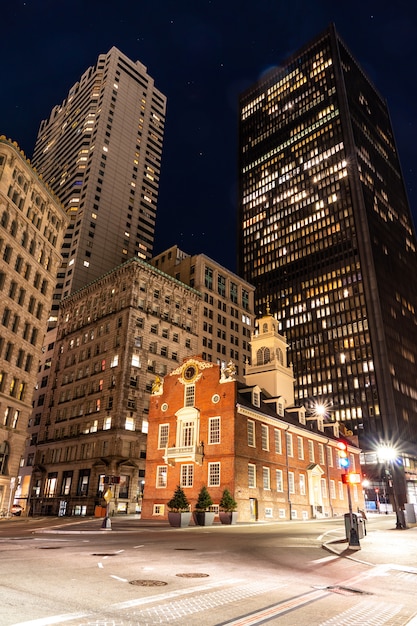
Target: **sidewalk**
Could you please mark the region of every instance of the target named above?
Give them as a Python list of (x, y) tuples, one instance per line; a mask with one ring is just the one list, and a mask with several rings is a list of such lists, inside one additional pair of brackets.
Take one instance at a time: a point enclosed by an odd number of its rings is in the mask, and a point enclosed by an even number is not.
[[(407, 529), (396, 529), (396, 519), (394, 514), (386, 517), (373, 516), (366, 522), (367, 533), (363, 538), (359, 539), (360, 549), (349, 547), (349, 543), (346, 539), (340, 540), (331, 540), (324, 543), (323, 547), (327, 550), (342, 557), (346, 557), (372, 565), (378, 565), (393, 564), (398, 567), (404, 568), (417, 574), (417, 524), (409, 525)], [(372, 528), (372, 519), (383, 522), (383, 528)]]

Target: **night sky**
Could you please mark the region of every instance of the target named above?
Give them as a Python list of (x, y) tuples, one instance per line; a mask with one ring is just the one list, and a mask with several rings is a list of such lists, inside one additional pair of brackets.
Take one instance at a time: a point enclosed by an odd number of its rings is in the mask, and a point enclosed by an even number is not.
[(187, 253), (204, 253), (232, 270), (236, 270), (237, 128), (238, 95), (270, 68), (281, 64), (290, 55), (333, 22), (346, 44), (380, 92), (388, 101), (412, 212), (417, 223), (417, 96), (417, 18), (412, 1), (354, 0), (339, 2), (332, 0), (187, 0), (2, 0), (0, 14), (1, 33), (0, 44), (1, 93), (0, 100), (0, 133), (17, 142), (30, 159), (32, 154), (40, 121), (48, 116), (53, 105), (61, 103), (83, 72), (114, 45), (133, 60), (140, 60), (168, 99), (155, 247), (155, 254), (176, 243)]

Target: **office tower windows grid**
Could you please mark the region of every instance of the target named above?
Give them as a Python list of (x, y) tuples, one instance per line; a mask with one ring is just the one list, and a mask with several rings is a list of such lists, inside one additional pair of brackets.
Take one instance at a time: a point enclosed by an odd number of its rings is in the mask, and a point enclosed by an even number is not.
[(417, 387), (406, 366), (413, 361), (417, 348), (412, 318), (415, 310), (415, 237), (386, 104), (360, 69), (332, 27), (276, 71), (272, 72), (241, 96), (240, 123), (240, 147), (239, 268), (242, 276), (256, 287), (256, 310), (271, 303), (282, 332), (287, 335), (296, 378), (296, 393), (300, 403), (312, 409), (319, 399), (324, 400), (327, 418), (343, 421), (355, 434), (391, 437), (404, 429), (411, 437), (410, 416), (416, 409)]
[(166, 99), (156, 88), (145, 66), (126, 57), (115, 47), (107, 53), (99, 56), (96, 66), (88, 69), (71, 89), (62, 104), (54, 107), (49, 118), (41, 122), (32, 162), (60, 199), (71, 221), (66, 233), (62, 250), (63, 264), (58, 277), (50, 326), (55, 320), (60, 300), (134, 256), (147, 261), (152, 257), (165, 115)]

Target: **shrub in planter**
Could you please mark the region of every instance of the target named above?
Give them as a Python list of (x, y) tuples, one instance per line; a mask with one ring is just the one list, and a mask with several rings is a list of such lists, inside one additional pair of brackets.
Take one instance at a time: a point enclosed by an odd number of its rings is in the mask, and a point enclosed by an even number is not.
[(219, 518), (222, 524), (232, 524), (236, 523), (237, 519), (237, 502), (236, 502), (228, 489), (224, 489), (219, 505), (220, 512), (219, 513)]
[(171, 526), (176, 527), (184, 527), (189, 525), (191, 518), (191, 513), (189, 509), (189, 502), (182, 488), (178, 485), (171, 500), (168, 501), (167, 505), (169, 510), (168, 515), (168, 519)]
[(200, 491), (198, 497), (195, 507), (195, 510), (193, 514), (193, 518), (196, 525), (205, 526), (212, 525), (214, 520), (215, 514), (214, 512), (207, 511), (208, 508), (213, 505), (213, 501), (206, 487), (204, 485)]

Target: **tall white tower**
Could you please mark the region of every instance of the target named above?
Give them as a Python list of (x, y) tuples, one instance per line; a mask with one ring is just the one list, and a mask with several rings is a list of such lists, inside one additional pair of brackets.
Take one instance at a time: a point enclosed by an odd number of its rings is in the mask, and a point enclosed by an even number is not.
[(278, 413), (294, 405), (294, 378), (292, 365), (287, 365), (287, 355), (288, 345), (285, 337), (278, 333), (278, 321), (271, 315), (268, 307), (266, 314), (257, 320), (255, 330), (251, 338), (251, 365), (247, 365), (245, 380), (248, 385), (257, 385), (277, 401)]

